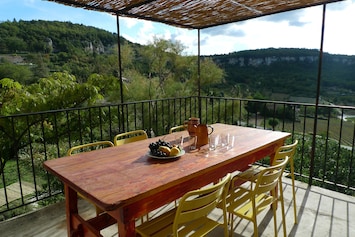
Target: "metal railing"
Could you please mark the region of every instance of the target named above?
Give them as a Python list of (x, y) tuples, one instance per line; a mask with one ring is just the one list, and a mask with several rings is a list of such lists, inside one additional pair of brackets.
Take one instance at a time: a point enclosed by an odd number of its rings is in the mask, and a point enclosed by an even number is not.
[[(52, 159), (65, 156), (68, 149), (75, 145), (101, 140), (112, 140), (115, 135), (122, 132), (139, 129), (145, 129), (149, 136), (156, 136), (168, 133), (170, 127), (181, 124), (191, 116), (200, 116), (201, 122), (211, 124), (216, 122), (290, 132), (292, 135), (288, 142), (299, 139), (299, 145), (295, 160), (295, 171), (298, 179), (333, 190), (353, 195), (355, 186), (354, 155), (355, 128), (354, 122), (344, 120), (355, 113), (355, 107), (320, 105), (318, 113), (315, 156), (310, 158), (311, 153), (315, 108), (314, 104), (218, 97), (193, 97), (188, 97), (132, 102), (122, 104), (108, 105), (60, 110), (0, 117), (0, 162), (1, 166), (0, 175), (0, 214), (15, 213), (18, 208), (30, 206), (30, 204), (40, 204), (62, 192), (62, 185), (56, 178), (45, 171), (42, 165), (45, 160)], [(310, 169), (310, 159), (314, 159), (314, 170)]]

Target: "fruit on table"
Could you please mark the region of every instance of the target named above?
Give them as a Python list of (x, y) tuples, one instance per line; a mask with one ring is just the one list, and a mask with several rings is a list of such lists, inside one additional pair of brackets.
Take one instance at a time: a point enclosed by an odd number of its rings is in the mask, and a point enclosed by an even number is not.
[(177, 156), (181, 152), (181, 148), (177, 145), (172, 146), (169, 142), (162, 140), (159, 139), (158, 141), (150, 143), (149, 147), (150, 151), (150, 154), (154, 156), (161, 157)]
[(167, 146), (161, 146), (160, 145), (159, 150), (166, 154), (166, 156), (170, 156), (171, 154), (171, 149)]
[(180, 153), (180, 149), (178, 147), (174, 146), (175, 147), (171, 148), (170, 152), (170, 156), (175, 156), (179, 154)]
[(172, 147), (172, 145), (168, 142), (159, 139), (158, 141), (151, 143), (150, 143), (149, 147), (151, 155), (161, 157), (166, 157), (170, 155), (170, 151), (169, 154), (168, 154), (160, 150), (159, 148), (162, 146), (168, 147), (170, 150)]

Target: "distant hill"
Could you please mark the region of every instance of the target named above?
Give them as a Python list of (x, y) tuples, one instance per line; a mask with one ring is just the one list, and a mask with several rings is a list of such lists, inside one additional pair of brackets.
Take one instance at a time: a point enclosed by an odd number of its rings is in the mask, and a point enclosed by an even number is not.
[[(256, 91), (261, 91), (267, 98), (276, 99), (272, 97), (282, 94), (289, 98), (302, 97), (315, 97), (319, 60), (319, 50), (284, 48), (270, 48), (268, 49), (252, 50), (236, 52), (224, 55), (216, 55), (212, 56), (213, 60), (226, 71), (226, 82), (231, 85), (237, 84), (246, 86), (250, 89)], [(354, 105), (355, 77), (355, 56), (339, 55), (334, 55), (327, 53), (323, 53), (323, 64), (321, 74), (321, 95), (331, 101), (343, 104), (349, 104)]]
[[(0, 78), (10, 77), (22, 83), (29, 84), (34, 82), (40, 78), (47, 77), (50, 72), (59, 71), (67, 71), (76, 76), (79, 82), (87, 80), (90, 75), (94, 73), (106, 73), (106, 75), (112, 75), (117, 76), (117, 34), (93, 27), (68, 22), (35, 20), (31, 21), (14, 21), (0, 22)], [(25, 68), (15, 68), (22, 73), (14, 73), (14, 69), (10, 68), (12, 73), (7, 73), (10, 66), (1, 66), (9, 62), (18, 65), (28, 65), (30, 69), (26, 71)], [(121, 44), (129, 44), (134, 48), (138, 48), (142, 46), (134, 44), (121, 37), (120, 38)]]
[[(117, 43), (117, 34), (112, 33), (92, 27), (67, 22), (35, 20), (31, 21), (24, 21), (23, 20), (10, 22), (10, 21), (0, 23), (0, 54), (11, 53), (36, 53), (69, 52), (73, 50), (85, 50), (100, 53), (104, 52)], [(121, 38), (124, 43), (125, 39)]]

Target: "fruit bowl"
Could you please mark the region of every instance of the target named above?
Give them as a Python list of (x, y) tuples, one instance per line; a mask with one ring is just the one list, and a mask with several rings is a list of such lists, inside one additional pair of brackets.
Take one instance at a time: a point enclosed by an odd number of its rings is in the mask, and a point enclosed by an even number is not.
[(162, 140), (159, 139), (158, 141), (151, 143), (150, 143), (149, 147), (150, 151), (146, 154), (150, 157), (158, 159), (171, 159), (179, 157), (186, 153), (185, 152), (185, 151), (178, 146), (172, 146), (169, 142)]
[(147, 152), (147, 156), (155, 159), (159, 159), (163, 160), (170, 159), (175, 159), (180, 157), (185, 154), (185, 151), (183, 150), (181, 150), (180, 153), (174, 156), (156, 156), (152, 155), (150, 151)]

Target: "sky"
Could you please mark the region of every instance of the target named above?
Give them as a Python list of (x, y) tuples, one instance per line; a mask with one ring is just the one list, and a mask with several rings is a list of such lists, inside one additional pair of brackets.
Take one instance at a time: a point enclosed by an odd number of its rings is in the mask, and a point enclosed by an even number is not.
[[(320, 49), (323, 6), (317, 6), (309, 8), (282, 13), (231, 24), (204, 29), (200, 31), (201, 45), (200, 51), (202, 55), (226, 54), (239, 51), (267, 48), (297, 48)], [(116, 17), (110, 14), (71, 7), (56, 3), (43, 0), (0, 0), (0, 22), (17, 20), (41, 20), (69, 22), (92, 26), (112, 32), (117, 33)], [(323, 51), (333, 54), (355, 55), (355, 29), (353, 25), (355, 21), (355, 0), (348, 0), (337, 3), (326, 4), (325, 29)], [(119, 17), (120, 35), (132, 42), (144, 45), (151, 43), (154, 36), (175, 42), (179, 41), (185, 46), (184, 55), (197, 55), (198, 49), (198, 31), (169, 26), (164, 24), (130, 18)]]

